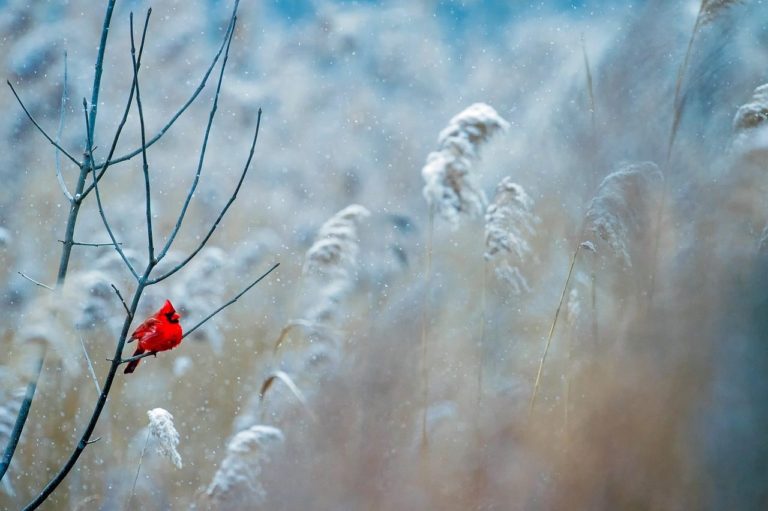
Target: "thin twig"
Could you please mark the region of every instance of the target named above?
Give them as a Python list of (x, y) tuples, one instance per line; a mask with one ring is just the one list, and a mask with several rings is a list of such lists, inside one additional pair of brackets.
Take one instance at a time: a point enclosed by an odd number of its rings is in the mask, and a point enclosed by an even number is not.
[[(64, 73), (60, 109), (59, 123), (56, 138), (57, 144), (60, 144), (64, 126), (66, 103), (69, 101), (67, 87), (68, 79), (67, 56), (66, 50), (64, 53)], [(74, 199), (67, 186), (62, 174), (61, 158), (58, 149), (55, 153), (55, 163), (57, 180), (62, 191), (65, 196), (71, 203)]]
[(151, 194), (148, 164), (146, 146), (146, 135), (145, 124), (140, 91), (134, 36), (133, 11), (130, 14), (130, 30), (131, 52), (134, 85), (136, 98), (136, 103), (139, 115), (140, 125), (142, 157), (142, 168), (145, 182), (146, 216), (146, 220), (148, 243), (148, 258), (150, 261), (154, 260), (154, 247), (152, 223), (151, 200)]
[(114, 284), (110, 284), (112, 288), (115, 292), (120, 300), (127, 314), (130, 315), (131, 313), (122, 295), (118, 289)]
[(16, 272), (24, 278), (28, 280), (36, 285), (44, 288), (51, 291), (54, 291), (54, 288), (47, 285), (36, 280), (32, 278), (20, 271)]
[(157, 259), (161, 259), (165, 256), (172, 245), (180, 229), (192, 198), (196, 190), (200, 177), (205, 158), (209, 136), (218, 106), (218, 100), (223, 80), (224, 73), (228, 59), (229, 52), (237, 19), (235, 15), (233, 19), (232, 29), (230, 32), (220, 70), (218, 81), (203, 140), (195, 176), (175, 225)]
[[(236, 0), (233, 10), (233, 14), (226, 31), (220, 47), (214, 57), (210, 65), (204, 74), (198, 86), (189, 98), (160, 130), (157, 134), (150, 139), (146, 144), (146, 148), (150, 147), (160, 140), (163, 135), (171, 128), (178, 119), (194, 102), (205, 87), (208, 79), (220, 57), (230, 37), (230, 32), (233, 31), (233, 20), (239, 4), (239, 0)], [(94, 167), (97, 171), (107, 166), (117, 164), (131, 159), (141, 153), (142, 148), (137, 148), (119, 157), (113, 158), (109, 157), (103, 162)], [(99, 173), (99, 180), (104, 171)]]
[[(157, 357), (157, 351), (148, 351), (141, 354), (132, 356), (128, 358), (120, 358), (117, 363), (121, 365), (140, 360), (147, 357), (152, 356)], [(110, 362), (115, 362), (115, 359), (106, 359)]]
[(247, 174), (254, 154), (255, 146), (258, 137), (262, 112), (259, 108), (255, 133), (252, 142), (247, 160), (236, 187), (233, 193), (206, 235), (195, 250), (182, 261), (166, 273), (156, 278), (149, 281), (149, 284), (155, 284), (169, 277), (178, 271), (191, 261), (204, 247), (215, 231), (228, 210), (235, 200)]
[(224, 309), (237, 301), (241, 297), (262, 280), (280, 265), (280, 263), (275, 263), (274, 265), (257, 279), (245, 288), (233, 298), (210, 314), (190, 329), (185, 332), (182, 338), (185, 338), (205, 323)]
[(83, 338), (80, 335), (80, 340), (83, 351), (90, 373), (95, 385), (97, 393), (101, 393), (101, 391), (95, 371), (90, 358), (87, 351)]
[(24, 112), (32, 123), (48, 141), (76, 165), (80, 167), (82, 164), (48, 135), (48, 134), (37, 122), (28, 110), (20, 98), (15, 89), (9, 80), (6, 81), (17, 101), (20, 105)]
[[(138, 280), (139, 278), (138, 274), (129, 261), (123, 250), (116, 240), (115, 236), (105, 214), (101, 199), (97, 181), (95, 177), (95, 172), (92, 172), (94, 186), (97, 202), (98, 210), (108, 234), (113, 244), (113, 246), (120, 256), (134, 277)], [(83, 105), (85, 114), (86, 130), (90, 134), (89, 120), (87, 112), (87, 101), (83, 98)], [(92, 156), (91, 140), (89, 138), (88, 143), (88, 161), (93, 161)]]
[[(95, 243), (77, 242), (73, 241), (69, 243), (73, 246), (77, 246), (98, 247), (104, 247), (108, 246), (111, 247), (115, 245), (115, 244), (111, 242), (105, 243)], [(64, 244), (67, 243), (63, 240), (56, 240), (61, 243)], [(122, 243), (118, 241), (117, 245), (122, 245)]]

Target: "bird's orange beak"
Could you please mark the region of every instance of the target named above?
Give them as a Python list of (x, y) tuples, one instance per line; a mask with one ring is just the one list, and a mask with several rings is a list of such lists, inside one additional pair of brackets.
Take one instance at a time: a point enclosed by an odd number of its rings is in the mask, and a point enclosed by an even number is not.
[(180, 315), (176, 312), (174, 312), (172, 316), (172, 321), (179, 321), (180, 317)]

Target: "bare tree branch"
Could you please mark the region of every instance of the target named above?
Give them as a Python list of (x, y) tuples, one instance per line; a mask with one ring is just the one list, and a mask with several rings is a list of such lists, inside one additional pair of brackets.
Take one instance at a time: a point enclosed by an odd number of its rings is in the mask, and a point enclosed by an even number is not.
[[(67, 53), (65, 50), (64, 55), (64, 72), (62, 92), (60, 107), (59, 125), (56, 136), (56, 140), (57, 144), (60, 144), (64, 125), (66, 106), (68, 99), (68, 92), (67, 88), (68, 82)], [(70, 203), (75, 199), (69, 191), (63, 177), (62, 172), (61, 159), (58, 149), (55, 153), (55, 158), (56, 176), (60, 187), (63, 193)]]
[[(109, 222), (106, 217), (102, 203), (95, 172), (92, 172), (94, 186), (97, 202), (98, 210), (108, 234), (114, 247), (133, 276), (138, 280), (139, 276), (127, 258), (120, 244), (117, 242)], [(88, 114), (87, 101), (83, 98), (83, 103), (87, 133), (90, 133), (90, 128)], [(88, 151), (87, 155), (88, 161), (92, 161), (92, 154), (91, 141), (89, 137), (88, 144)], [(116, 140), (119, 136), (119, 131), (115, 138)]]
[[(178, 119), (194, 102), (205, 87), (208, 79), (227, 44), (230, 38), (230, 34), (234, 29), (233, 25), (234, 15), (236, 13), (240, 0), (236, 0), (233, 13), (221, 44), (210, 65), (201, 80), (198, 86), (186, 102), (182, 106), (160, 130), (157, 134), (150, 139), (146, 144), (146, 148), (150, 147), (160, 140), (163, 135), (171, 128)], [(113, 159), (109, 157), (102, 163), (94, 166), (96, 170), (102, 169), (107, 166), (117, 164), (131, 159), (141, 153), (142, 149), (138, 148)], [(98, 179), (101, 179), (104, 171), (99, 173)]]
[[(106, 172), (111, 163), (111, 159), (114, 154), (121, 133), (127, 121), (136, 86), (136, 75), (134, 77), (129, 94), (128, 100), (111, 145), (105, 163), (100, 166), (96, 166), (93, 160), (90, 161), (95, 175), (97, 169), (101, 169), (95, 179), (96, 182), (100, 181)], [(150, 7), (147, 12), (137, 59), (136, 60), (136, 72), (134, 75), (138, 74), (138, 70), (140, 69), (147, 29), (152, 10)], [(87, 196), (95, 187), (95, 183), (91, 183), (84, 190), (82, 194), (83, 197)]]
[(120, 300), (127, 314), (130, 315), (131, 313), (122, 295), (115, 285), (114, 284), (110, 284), (112, 288), (115, 292)]
[[(98, 52), (95, 67), (93, 87), (91, 101), (91, 109), (89, 117), (89, 130), (86, 134), (86, 139), (90, 141), (88, 144), (89, 149), (93, 145), (94, 135), (98, 105), (100, 90), (100, 86), (103, 69), (103, 63), (107, 40), (109, 33), (109, 27), (116, 0), (109, 0), (105, 17), (103, 28), (101, 34)], [(91, 158), (91, 168), (93, 164), (93, 160)]]
[(218, 100), (232, 40), (237, 19), (237, 17), (233, 16), (232, 26), (227, 43), (219, 75), (218, 81), (201, 148), (198, 164), (193, 182), (188, 193), (175, 226), (169, 236), (158, 258), (162, 259), (166, 254), (172, 245), (181, 227), (189, 205), (196, 189), (199, 181), (206, 153), (208, 140), (217, 109), (218, 105)]
[(54, 291), (54, 288), (51, 287), (32, 278), (20, 271), (16, 272), (24, 278), (30, 281), (36, 285), (44, 288), (51, 291)]
[(131, 11), (130, 16), (130, 29), (131, 51), (133, 78), (133, 88), (135, 89), (136, 101), (140, 123), (142, 158), (142, 166), (145, 184), (146, 208), (146, 218), (148, 242), (148, 260), (153, 261), (155, 257), (154, 252), (151, 205), (151, 194), (149, 172), (146, 148), (146, 137), (145, 126), (138, 75), (138, 67), (135, 48), (134, 33), (133, 14)]
[(9, 80), (6, 80), (7, 85), (9, 86), (14, 96), (28, 118), (43, 136), (59, 151), (69, 158), (74, 164), (80, 167), (82, 164), (48, 135), (46, 131), (39, 125), (20, 98), (15, 89)]
[[(45, 356), (44, 350), (38, 358), (34, 375), (32, 381), (28, 382), (26, 393), (4, 451), (0, 467), (0, 481), (5, 476), (24, 428), (43, 367)], [(67, 220), (63, 246), (57, 276), (57, 289), (63, 285), (67, 274), (75, 227), (79, 212), (82, 196), (82, 192), (90, 167), (80, 163), (65, 152), (80, 168), (74, 199), (70, 203), (70, 208)], [(97, 101), (100, 85), (101, 71), (112, 13), (116, 0), (109, 0), (103, 22), (101, 39), (96, 61), (96, 69), (93, 86), (93, 95)], [(45, 489), (38, 498), (37, 503), (33, 502), (30, 508), (35, 508), (46, 499), (52, 489), (46, 493)], [(9, 81), (12, 90), (17, 99), (21, 102)], [(93, 114), (95, 120), (96, 113), (94, 109)]]
[(149, 284), (155, 284), (169, 277), (181, 269), (193, 259), (204, 247), (215, 231), (231, 205), (236, 199), (238, 193), (243, 183), (250, 166), (254, 154), (255, 146), (259, 132), (262, 111), (259, 108), (256, 128), (247, 160), (236, 187), (233, 193), (214, 223), (206, 235), (195, 250), (182, 261), (166, 273), (161, 276), (149, 281)]

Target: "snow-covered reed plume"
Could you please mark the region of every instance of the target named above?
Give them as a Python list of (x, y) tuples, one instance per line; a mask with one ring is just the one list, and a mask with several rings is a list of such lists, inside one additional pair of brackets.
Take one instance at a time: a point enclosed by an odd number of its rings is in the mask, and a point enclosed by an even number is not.
[(755, 89), (752, 96), (751, 101), (739, 107), (733, 121), (733, 129), (735, 134), (761, 126), (768, 120), (768, 84), (763, 84)]
[(737, 151), (744, 153), (768, 148), (768, 84), (763, 84), (755, 89), (751, 100), (738, 109), (733, 120), (733, 132), (734, 136), (732, 146)]
[(269, 452), (276, 446), (283, 443), (285, 439), (283, 433), (275, 427), (264, 425), (255, 425), (236, 434), (230, 441), (227, 447), (226, 455), (207, 490), (206, 495), (218, 508), (227, 509), (250, 509), (264, 501), (266, 493), (260, 481), (262, 464), (269, 461)]
[(649, 213), (663, 181), (662, 173), (654, 163), (650, 162), (625, 164), (604, 179), (590, 205), (586, 217), (588, 231), (594, 235), (593, 245), (600, 251), (600, 240), (604, 241), (616, 257), (627, 267), (631, 267), (630, 243), (639, 237), (649, 220)]
[(536, 231), (536, 225), (541, 221), (533, 212), (533, 201), (521, 186), (513, 182), (510, 177), (506, 177), (498, 184), (495, 200), (487, 209), (485, 217), (485, 239), (486, 245), (485, 260), (495, 264), (495, 272), (498, 277), (508, 283), (515, 294), (531, 290), (521, 270), (522, 265), (530, 258), (532, 250), (529, 241)]
[(338, 212), (322, 225), (313, 244), (306, 254), (304, 269), (305, 279), (319, 286), (317, 290), (318, 296), (313, 299), (313, 303), (304, 318), (313, 322), (326, 322), (334, 317), (340, 301), (353, 287), (356, 277), (359, 250), (358, 227), (361, 221), (370, 216), (370, 212), (363, 206), (353, 204)]
[(702, 27), (716, 20), (718, 16), (730, 7), (742, 3), (744, 0), (702, 0), (701, 3), (698, 22), (698, 26)]
[(472, 179), (471, 172), (473, 161), (479, 158), (480, 147), (484, 144), (496, 133), (507, 129), (509, 125), (492, 107), (483, 103), (475, 103), (452, 118), (445, 129), (440, 132), (438, 139), (439, 149), (429, 154), (425, 165), (422, 169), (422, 175), (425, 182), (423, 194), (431, 208), (454, 227), (458, 225), (460, 215), (464, 214), (474, 217), (482, 215), (486, 204), (485, 195)]
[(371, 214), (364, 206), (353, 204), (338, 212), (323, 224), (317, 234), (315, 241), (306, 254), (304, 269), (304, 274), (331, 280), (339, 279), (347, 281), (353, 276), (359, 250), (357, 229), (359, 223)]
[(149, 432), (151, 436), (157, 443), (157, 452), (166, 457), (178, 468), (182, 468), (182, 460), (178, 450), (179, 440), (180, 442), (179, 434), (175, 428), (173, 421), (173, 417), (167, 410), (160, 408), (155, 408), (147, 412), (149, 420)]

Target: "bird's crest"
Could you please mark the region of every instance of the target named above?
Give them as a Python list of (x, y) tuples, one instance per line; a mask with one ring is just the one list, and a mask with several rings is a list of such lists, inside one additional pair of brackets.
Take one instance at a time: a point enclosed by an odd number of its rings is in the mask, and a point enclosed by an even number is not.
[(166, 300), (162, 308), (157, 312), (157, 317), (164, 317), (171, 323), (179, 323), (180, 315), (176, 311), (170, 300)]

